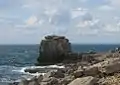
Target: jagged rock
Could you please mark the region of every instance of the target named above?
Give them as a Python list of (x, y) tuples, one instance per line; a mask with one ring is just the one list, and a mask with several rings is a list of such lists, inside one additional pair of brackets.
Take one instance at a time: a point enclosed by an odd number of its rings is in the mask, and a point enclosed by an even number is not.
[(42, 77), (45, 78), (54, 77), (57, 78), (64, 78), (65, 75), (64, 74), (61, 70), (56, 70), (58, 71), (51, 71), (47, 73)]
[(39, 75), (37, 78), (37, 82), (41, 82), (43, 79), (43, 75)]
[(54, 71), (53, 77), (58, 78), (64, 78), (65, 75), (64, 75), (63, 71), (59, 69), (59, 71), (58, 69), (55, 73)]
[(95, 85), (95, 83), (99, 80), (91, 76), (87, 76), (89, 77), (78, 78), (74, 80), (70, 83), (67, 85)]
[(101, 71), (103, 73), (107, 74), (114, 73), (120, 71), (120, 59), (118, 58), (109, 58), (109, 59), (105, 61), (100, 63), (101, 65), (101, 67), (99, 67), (99, 71)]
[(66, 77), (60, 80), (59, 81), (59, 85), (68, 85), (72, 80), (73, 82), (74, 78), (73, 76), (66, 76)]
[(95, 76), (99, 74), (100, 72), (98, 69), (99, 67), (92, 65), (94, 66), (90, 66), (85, 69), (83, 73), (85, 76)]
[(120, 73), (116, 74), (112, 76), (107, 76), (100, 79), (99, 80), (97, 85), (120, 85), (120, 74), (118, 74)]
[(43, 80), (46, 78), (52, 77), (55, 71), (51, 71), (47, 72), (43, 77)]
[(65, 57), (65, 55), (69, 53), (70, 51), (71, 53), (71, 47), (69, 41), (69, 40), (62, 36), (46, 36), (44, 40), (41, 41), (39, 53), (40, 53), (38, 59), (38, 65), (47, 65), (57, 63), (62, 61)]
[(78, 78), (82, 76), (83, 75), (83, 71), (75, 71), (73, 75), (74, 75), (75, 78)]
[(58, 85), (58, 80), (56, 78), (52, 77), (45, 80), (42, 80), (42, 82), (40, 82), (40, 85)]
[(75, 78), (78, 78), (82, 76), (83, 74), (83, 70), (80, 65), (76, 71), (75, 70), (73, 74)]
[(22, 81), (17, 85), (28, 85), (29, 83), (29, 81), (25, 79), (24, 80), (20, 80)]
[(92, 55), (88, 54), (83, 54), (82, 57), (81, 61), (85, 61), (89, 63), (92, 63), (90, 62), (94, 61), (94, 57)]
[(30, 81), (28, 85), (38, 85), (40, 84), (36, 81), (32, 81), (31, 83)]

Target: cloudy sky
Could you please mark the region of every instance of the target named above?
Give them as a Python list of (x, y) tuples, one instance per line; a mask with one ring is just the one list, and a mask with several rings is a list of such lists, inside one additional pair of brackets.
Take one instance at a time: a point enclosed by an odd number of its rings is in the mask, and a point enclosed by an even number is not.
[(40, 43), (40, 40), (46, 35), (63, 35), (70, 39), (71, 42), (74, 43), (120, 43), (120, 9), (119, 11), (120, 5), (120, 0), (0, 0), (0, 44), (36, 44)]

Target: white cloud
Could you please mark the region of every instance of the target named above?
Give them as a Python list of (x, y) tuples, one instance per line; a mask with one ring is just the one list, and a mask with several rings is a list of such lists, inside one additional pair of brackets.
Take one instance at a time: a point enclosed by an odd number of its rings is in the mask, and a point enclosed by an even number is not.
[(87, 9), (81, 8), (75, 8), (77, 9), (73, 9), (71, 15), (72, 13), (72, 18), (76, 18), (76, 17), (85, 15), (88, 11)]
[(30, 26), (33, 25), (37, 24), (38, 22), (38, 18), (35, 16), (30, 16), (32, 17), (28, 17), (30, 18), (25, 21), (26, 25)]
[(110, 4), (116, 7), (119, 7), (120, 5), (120, 0), (107, 0), (110, 1)]
[(108, 11), (114, 10), (114, 8), (112, 6), (108, 5), (104, 5), (102, 6), (101, 7), (100, 5), (99, 10)]
[[(116, 35), (119, 31), (120, 33), (120, 22), (119, 24), (120, 19), (118, 17), (120, 17), (120, 15), (117, 11), (113, 12), (113, 10), (119, 9), (117, 8), (120, 4), (120, 1), (118, 0), (107, 0), (110, 2), (108, 3), (101, 4), (94, 2), (96, 1), (92, 0), (90, 4), (90, 0), (46, 0), (19, 0), (20, 3), (15, 10), (9, 10), (1, 12), (2, 13), (7, 14), (3, 16), (7, 16), (10, 15), (14, 16), (18, 16), (19, 18), (20, 19), (10, 21), (9, 23), (9, 20), (6, 20), (0, 19), (0, 25), (4, 28), (5, 26), (3, 27), (3, 23), (9, 27), (10, 25), (11, 29), (13, 27), (18, 31), (14, 31), (12, 32), (16, 32), (12, 34), (15, 35), (21, 32), (21, 36), (26, 35), (30, 35), (34, 34), (34, 37), (38, 37), (35, 39), (37, 39), (42, 36), (47, 34), (51, 34), (66, 35), (71, 38), (72, 36), (76, 37), (79, 36), (79, 37), (84, 35), (85, 36), (94, 35), (98, 36), (99, 35), (109, 34)], [(102, 0), (98, 2), (102, 3), (104, 1)], [(13, 3), (11, 4), (17, 4), (17, 2)], [(113, 18), (117, 16), (117, 19), (115, 19)], [(31, 29), (34, 28), (36, 29)]]

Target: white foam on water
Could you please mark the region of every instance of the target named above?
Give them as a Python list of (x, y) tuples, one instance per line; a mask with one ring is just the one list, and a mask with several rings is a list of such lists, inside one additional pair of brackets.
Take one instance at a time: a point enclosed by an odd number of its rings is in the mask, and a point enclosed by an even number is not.
[(53, 65), (50, 65), (46, 66), (33, 66), (21, 67), (21, 69), (16, 70), (12, 70), (14, 71), (22, 73), (27, 75), (36, 76), (43, 75), (47, 73), (40, 73), (36, 72), (38, 73), (33, 73), (25, 72), (25, 69), (38, 69), (36, 68), (40, 69), (38, 68), (42, 69), (46, 68), (50, 69), (55, 68), (56, 69), (60, 68), (61, 69), (66, 67), (64, 66)]
[(15, 72), (25, 73), (25, 71), (24, 70), (28, 67), (19, 67), (21, 68), (17, 69), (11, 70)]
[(41, 69), (44, 68), (57, 68), (55, 69), (60, 68), (65, 68), (65, 66), (52, 65), (47, 65), (49, 66), (30, 66), (22, 68), (21, 71), (25, 70), (26, 69), (30, 69), (41, 68)]
[(66, 67), (64, 66), (53, 65), (50, 65), (46, 66), (33, 66), (21, 67), (18, 68), (17, 66), (17, 69), (13, 69), (12, 71), (24, 73), (28, 73), (24, 71), (26, 70), (24, 69), (38, 69), (36, 68), (40, 69), (38, 68), (42, 69), (46, 68), (50, 69), (55, 68), (56, 69), (60, 68), (61, 69)]
[(65, 66), (61, 66), (55, 65), (49, 65), (48, 68), (65, 68)]
[[(18, 74), (19, 78), (18, 80), (16, 79), (16, 81), (20, 81), (20, 76), (21, 78), (30, 79), (35, 76), (37, 77), (41, 75), (45, 75), (46, 73), (39, 73), (37, 72), (37, 73), (29, 73), (29, 72), (25, 72), (25, 69), (37, 69), (38, 68), (38, 69), (46, 69), (47, 68), (47, 69), (58, 69), (58, 68), (65, 68), (64, 66), (58, 66), (58, 65), (48, 65), (48, 66), (27, 66), (27, 67), (15, 67), (15, 66), (0, 66), (0, 70), (1, 72), (5, 70), (6, 72), (10, 72), (10, 75), (11, 73), (15, 73), (16, 76)], [(12, 80), (11, 79), (8, 79), (8, 77), (2, 78), (0, 82), (15, 82)], [(10, 78), (12, 78), (12, 76), (9, 76)], [(7, 69), (9, 69), (7, 70)], [(10, 70), (8, 71), (8, 70)], [(8, 74), (6, 73), (6, 74)]]

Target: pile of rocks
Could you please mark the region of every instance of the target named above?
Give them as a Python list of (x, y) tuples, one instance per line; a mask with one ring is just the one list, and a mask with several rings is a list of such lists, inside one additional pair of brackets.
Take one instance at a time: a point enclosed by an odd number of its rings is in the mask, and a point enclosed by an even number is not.
[[(120, 83), (120, 54), (118, 53), (114, 53), (109, 56), (108, 57), (108, 53), (106, 54), (92, 54), (94, 59), (98, 62), (92, 63), (88, 63), (84, 65), (83, 62), (77, 62), (77, 60), (76, 59), (76, 63), (71, 63), (65, 64), (65, 68), (59, 69), (55, 71), (50, 71), (44, 75), (40, 75), (37, 77), (35, 77), (30, 80), (24, 80), (17, 85), (119, 85)], [(100, 58), (102, 59), (99, 59)]]

